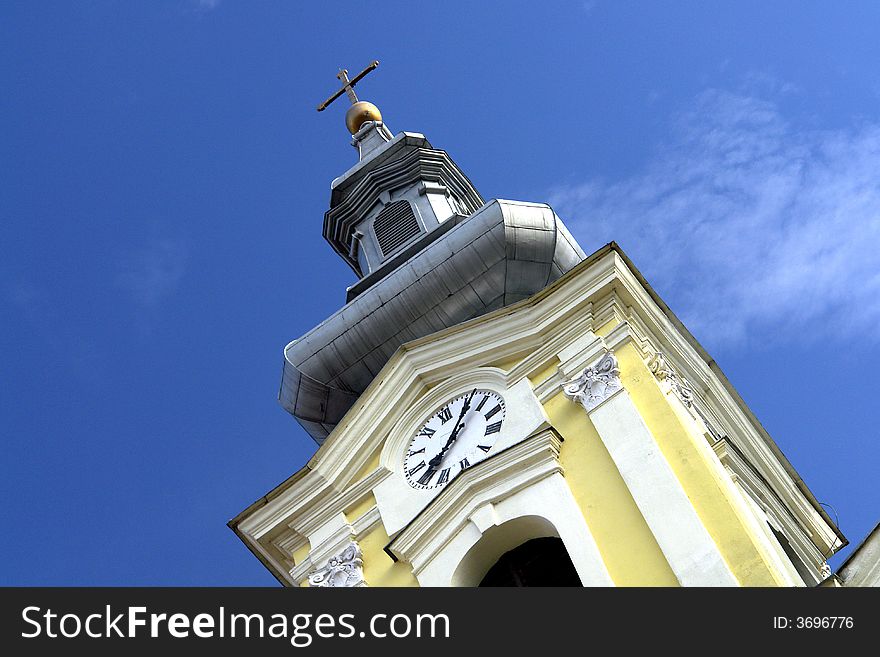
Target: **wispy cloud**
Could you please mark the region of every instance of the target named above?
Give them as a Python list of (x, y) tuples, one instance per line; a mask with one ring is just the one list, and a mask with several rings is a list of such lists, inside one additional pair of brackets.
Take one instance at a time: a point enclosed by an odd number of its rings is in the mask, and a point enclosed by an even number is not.
[(140, 309), (146, 311), (155, 311), (161, 303), (175, 291), (184, 275), (187, 257), (187, 245), (183, 240), (171, 238), (152, 238), (140, 249), (135, 251), (124, 261), (120, 265), (120, 271), (116, 281), (117, 285), (126, 292)]
[(857, 333), (875, 339), (880, 313), (880, 124), (867, 124), (848, 130), (802, 130), (788, 120), (771, 94), (762, 96), (711, 89), (699, 95), (692, 110), (675, 118), (673, 136), (637, 174), (618, 181), (592, 180), (557, 187), (550, 193), (551, 203), (587, 249), (615, 239), (699, 339), (714, 347), (740, 345), (757, 334), (789, 340), (819, 335), (849, 337)]

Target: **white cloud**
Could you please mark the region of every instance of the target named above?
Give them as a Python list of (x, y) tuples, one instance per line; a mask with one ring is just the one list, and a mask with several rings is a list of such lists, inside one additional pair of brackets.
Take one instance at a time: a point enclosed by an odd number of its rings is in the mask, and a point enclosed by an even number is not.
[(848, 337), (857, 334), (876, 340), (874, 328), (880, 319), (880, 125), (869, 124), (848, 130), (822, 131), (797, 129), (784, 115), (776, 103), (765, 98), (712, 89), (699, 95), (692, 110), (676, 118), (673, 140), (661, 147), (638, 173), (619, 181), (592, 180), (551, 190), (550, 203), (588, 250), (615, 239), (695, 335), (709, 346), (736, 346), (757, 335), (788, 340), (818, 335)]

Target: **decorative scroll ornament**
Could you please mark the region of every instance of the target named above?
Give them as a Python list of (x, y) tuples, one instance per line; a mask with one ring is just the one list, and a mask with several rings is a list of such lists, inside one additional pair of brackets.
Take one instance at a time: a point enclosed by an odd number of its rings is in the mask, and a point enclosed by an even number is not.
[(574, 401), (581, 403), (588, 413), (623, 387), (619, 377), (620, 372), (617, 361), (613, 354), (608, 352), (597, 363), (585, 369), (582, 375), (562, 385), (565, 395)]
[(677, 373), (668, 362), (662, 352), (656, 352), (649, 360), (647, 365), (651, 371), (657, 378), (666, 392), (673, 392), (690, 412), (703, 423), (715, 442), (725, 437), (717, 430), (714, 425), (698, 407), (694, 402), (694, 393), (691, 384)]
[(652, 373), (664, 384), (665, 388), (675, 393), (686, 407), (690, 408), (692, 406), (694, 397), (692, 388), (687, 380), (680, 377), (671, 366), (666, 359), (662, 352), (656, 352), (648, 362), (648, 366)]
[(355, 542), (351, 542), (341, 553), (330, 558), (325, 566), (311, 573), (308, 578), (310, 587), (357, 587), (366, 585), (363, 575), (363, 556), (360, 548)]

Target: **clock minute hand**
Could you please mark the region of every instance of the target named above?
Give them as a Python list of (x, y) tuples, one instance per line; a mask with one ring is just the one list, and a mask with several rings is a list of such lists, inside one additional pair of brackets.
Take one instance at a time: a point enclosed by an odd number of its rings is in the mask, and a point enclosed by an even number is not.
[(465, 401), (458, 417), (456, 426), (452, 432), (447, 442), (438, 454), (429, 461), (429, 466), (435, 468), (440, 464), (445, 454), (456, 439), (459, 432), (464, 426), (463, 419), (470, 405), (471, 400), (476, 392), (475, 388)]
[(459, 431), (463, 428), (464, 424), (462, 422), (454, 429), (447, 442), (438, 454), (430, 460), (428, 465), (432, 468), (436, 468), (441, 462), (445, 454), (454, 442)]

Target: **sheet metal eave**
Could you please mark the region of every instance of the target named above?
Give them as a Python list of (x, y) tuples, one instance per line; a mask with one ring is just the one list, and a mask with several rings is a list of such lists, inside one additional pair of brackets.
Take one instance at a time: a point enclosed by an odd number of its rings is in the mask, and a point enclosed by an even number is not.
[(279, 401), (320, 445), (400, 345), (527, 298), (553, 282), (586, 257), (549, 205), (493, 199), (362, 293), (306, 335), (286, 346)]

